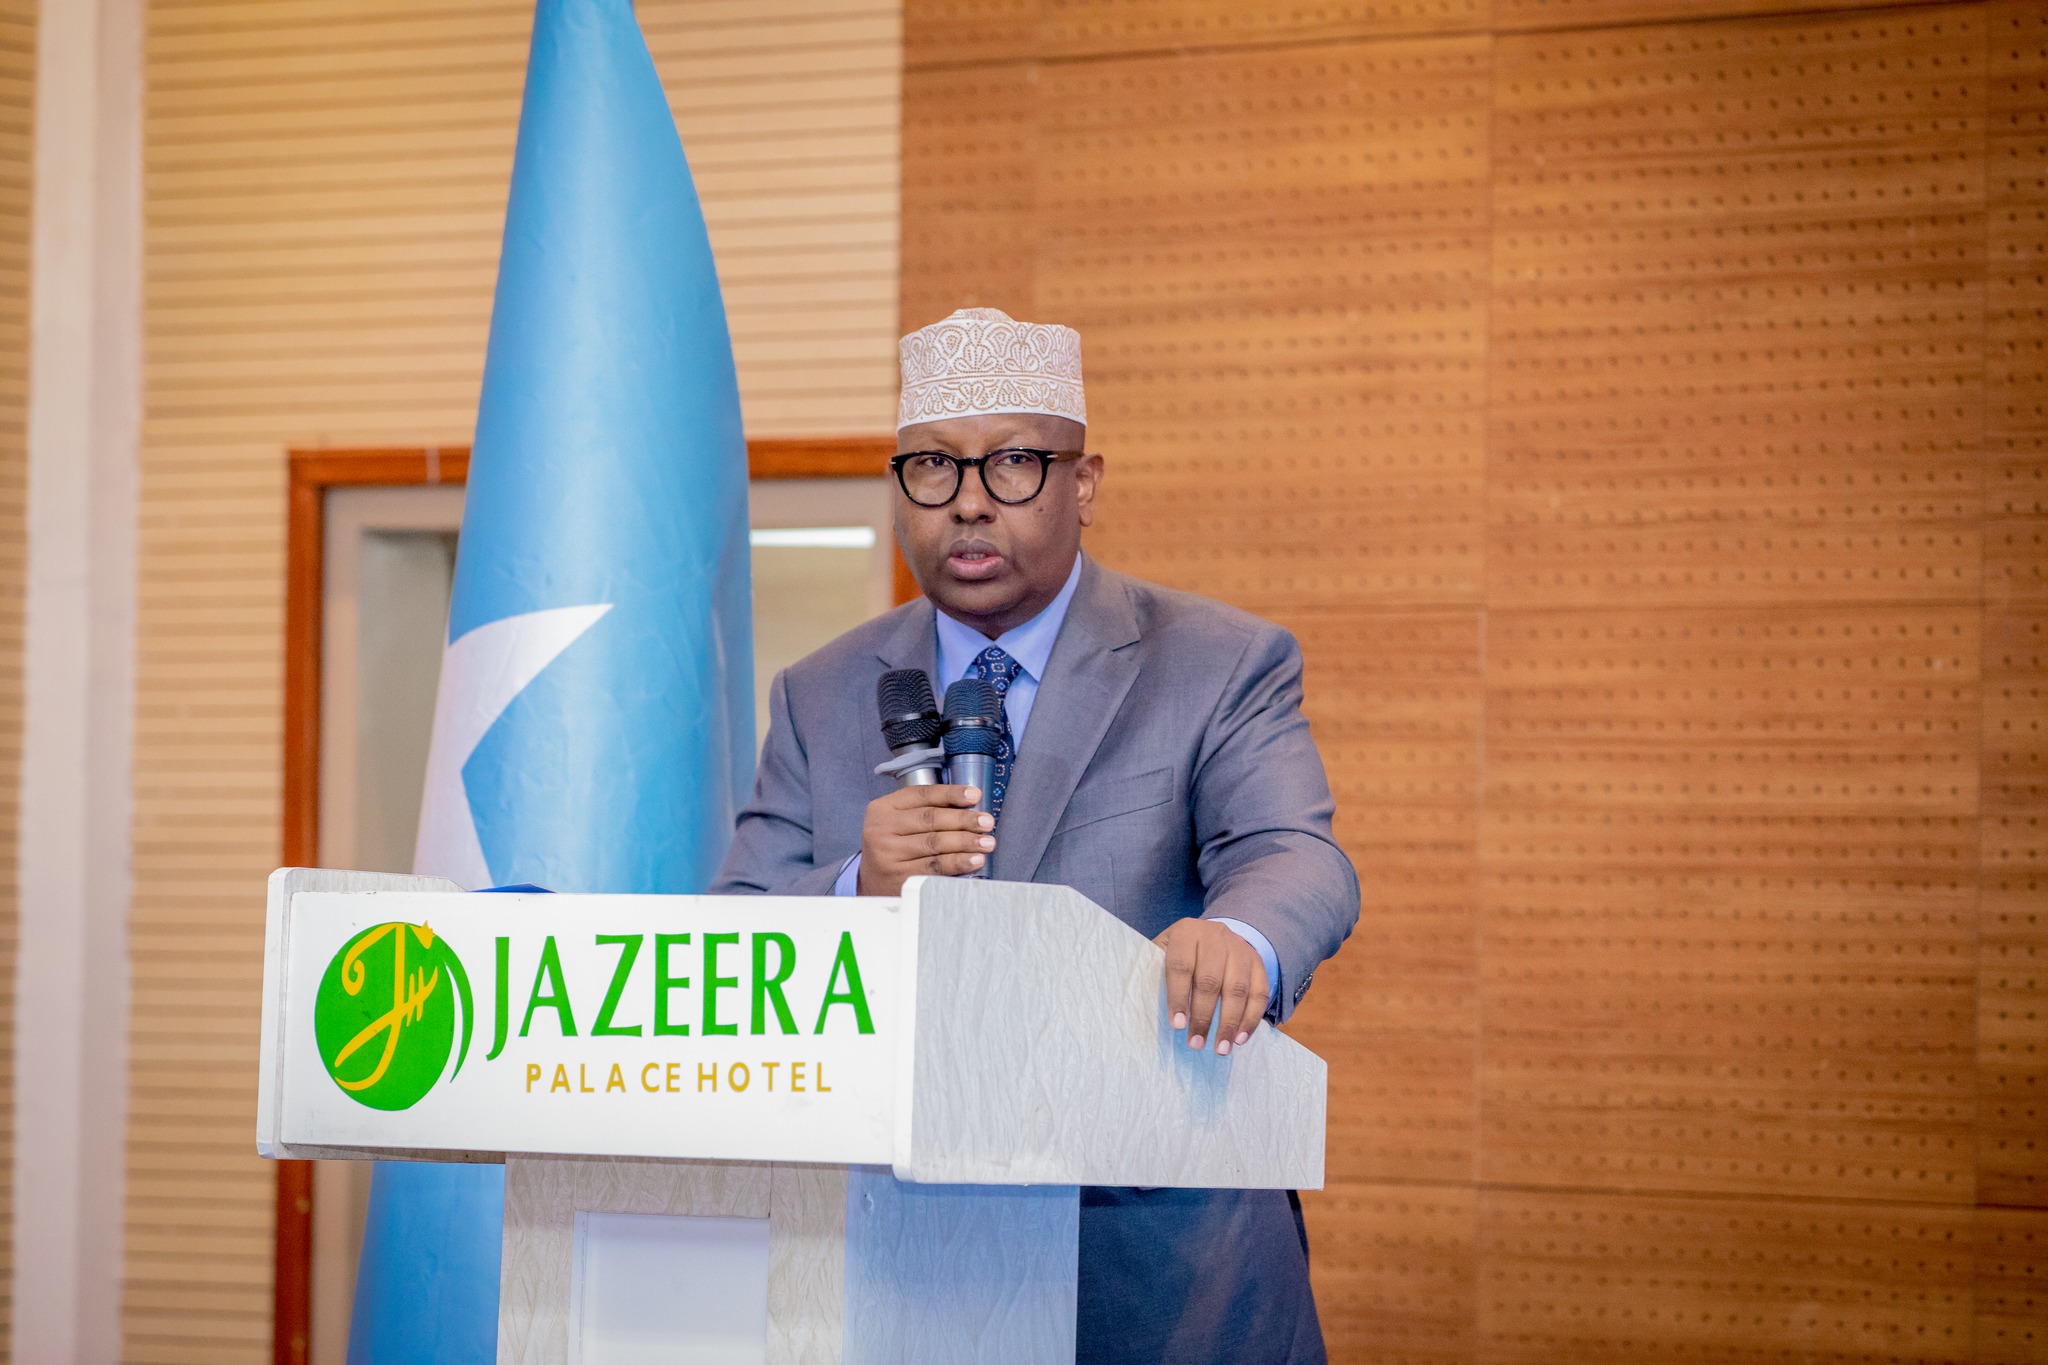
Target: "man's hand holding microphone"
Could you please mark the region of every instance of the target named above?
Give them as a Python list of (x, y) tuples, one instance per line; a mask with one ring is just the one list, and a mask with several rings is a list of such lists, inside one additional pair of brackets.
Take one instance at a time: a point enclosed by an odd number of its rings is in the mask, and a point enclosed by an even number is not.
[[(964, 679), (948, 689), (945, 716), (939, 716), (929, 680), (920, 669), (885, 672), (877, 686), (882, 728), (893, 757), (879, 770), (897, 777), (898, 789), (869, 803), (864, 817), (857, 892), (869, 896), (897, 896), (909, 876), (984, 876), (997, 842), (985, 799), (1002, 702), (986, 684)], [(1192, 918), (1179, 920), (1154, 940), (1164, 951), (1167, 1004), (1175, 1030), (1186, 1029), (1189, 1047), (1201, 1049), (1215, 1025), (1219, 1056), (1248, 1041), (1259, 1025), (1270, 1001), (1271, 986), (1259, 951), (1225, 924)], [(942, 777), (973, 779), (947, 783)]]
[(864, 817), (858, 891), (863, 896), (899, 896), (905, 879), (917, 875), (961, 876), (982, 872), (995, 847), (994, 817), (976, 808), (981, 798), (981, 789), (960, 785), (934, 784), (902, 787), (869, 803)]
[[(940, 717), (929, 679), (921, 669), (885, 672), (877, 687), (883, 734), (893, 756), (882, 770), (897, 778), (899, 789), (871, 802), (865, 811), (857, 889), (862, 896), (897, 896), (907, 878), (917, 875), (958, 876), (984, 874), (995, 847), (994, 820), (985, 800), (988, 771), (977, 744), (962, 745), (961, 737), (945, 742), (954, 724), (962, 731), (985, 727), (992, 715), (1000, 725), (1000, 701), (986, 685), (964, 680), (948, 690), (946, 717)], [(943, 781), (948, 776), (980, 778), (979, 782)]]

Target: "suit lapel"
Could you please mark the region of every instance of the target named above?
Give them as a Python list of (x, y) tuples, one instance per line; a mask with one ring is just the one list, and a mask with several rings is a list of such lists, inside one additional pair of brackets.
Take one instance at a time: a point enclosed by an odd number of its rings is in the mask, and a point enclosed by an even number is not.
[(934, 607), (928, 598), (921, 597), (905, 605), (889, 631), (877, 645), (877, 656), (888, 670), (918, 668), (935, 677), (937, 665), (937, 642)]
[(1139, 639), (1136, 618), (1121, 578), (1088, 559), (1033, 703), (1030, 720), (1005, 797), (991, 873), (999, 879), (1028, 880), (1035, 874), (1054, 828), (1138, 673), (1137, 652), (1129, 647)]

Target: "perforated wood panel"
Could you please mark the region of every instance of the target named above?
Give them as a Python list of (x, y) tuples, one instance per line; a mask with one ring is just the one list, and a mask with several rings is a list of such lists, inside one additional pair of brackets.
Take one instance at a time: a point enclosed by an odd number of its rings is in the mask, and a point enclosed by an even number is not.
[(1480, 737), (1479, 621), (1475, 613), (1403, 613), (1365, 617), (1280, 614), (1300, 640), (1307, 660), (1308, 712), (1339, 803), (1338, 834), (1357, 865), (1371, 914), (1363, 919), (1347, 949), (1324, 968), (1290, 1027), (1293, 1034), (1331, 1061), (1327, 1169), (1334, 1180), (1398, 1178), (1461, 1182), (1473, 1179), (1477, 1149), (1477, 792)]
[(1500, 603), (1975, 600), (1979, 590), (1979, 464), (1983, 402), (1983, 15), (1974, 10), (1946, 9), (1817, 21), (1728, 23), (1501, 39), (1496, 55), (1490, 594)]
[(1044, 67), (1034, 306), (1084, 332), (1092, 437), (1110, 454), (1100, 552), (1168, 584), (1277, 607), (1474, 601), (1481, 587), (1486, 133), (1485, 41), (1457, 39)]
[(8, 1360), (12, 1318), (13, 1073), (17, 925), (17, 849), (22, 731), (22, 644), (25, 567), (26, 416), (30, 190), (36, 5), (26, 0), (0, 2), (0, 1361)]
[[(195, 0), (148, 7), (145, 170), (146, 371), (137, 714), (133, 1013), (124, 1318), (127, 1360), (211, 1364), (269, 1359), (274, 1174), (250, 1147), (263, 878), (279, 859), (280, 730), (286, 453), (289, 446), (467, 444), (473, 420), (533, 5), (516, 0), (426, 6), (394, 0)], [(720, 267), (750, 434), (861, 433), (885, 429), (893, 411), (900, 10), (893, 0), (641, 1), (636, 7), (686, 141)], [(6, 290), (0, 287), (0, 471), (8, 396)], [(10, 225), (0, 168), (0, 238)], [(14, 51), (0, 29), (0, 74)], [(0, 152), (13, 146), (0, 110)]]
[(1885, 1204), (1780, 1203), (1750, 1200), (1618, 1199), (1591, 1194), (1487, 1191), (1479, 1209), (1481, 1358), (1492, 1363), (1614, 1362), (1619, 1365), (1686, 1361), (1947, 1362), (1969, 1358), (1973, 1339), (1973, 1215), (1970, 1210)]
[(1477, 1195), (1470, 1189), (1437, 1185), (1393, 1186), (1338, 1183), (1313, 1200), (1316, 1233), (1311, 1264), (1316, 1297), (1331, 1359), (1390, 1365), (1442, 1365), (1474, 1358), (1477, 1312), (1475, 1225)]
[(1989, 614), (1984, 652), (1983, 765), (1978, 993), (1980, 1197), (1986, 1202), (2048, 1207), (2048, 827), (2048, 644), (2048, 609), (2031, 611), (2002, 610)]
[(1111, 53), (1171, 52), (1245, 44), (1314, 42), (1481, 29), (1486, 21), (1489, 0), (1088, 0), (1042, 0), (1038, 35), (1038, 54), (1048, 57), (1098, 56)]
[(2035, 3), (1997, 5), (1988, 16), (1987, 220), (1986, 338), (1985, 585), (1987, 599), (1994, 604), (2048, 602), (2048, 10)]
[[(919, 159), (910, 149), (910, 131), (913, 120), (932, 108), (925, 99), (909, 93), (914, 74), (937, 66), (1015, 62), (1034, 55), (1040, 0), (915, 0), (907, 9), (903, 45), (906, 71), (906, 176)], [(907, 279), (905, 289), (915, 287)]]
[(1976, 1360), (1982, 1365), (2035, 1365), (2048, 1356), (2048, 1212), (1980, 1209), (1976, 1214), (1975, 1337)]
[(1975, 615), (1962, 609), (1498, 612), (1492, 617), (1487, 660), (1482, 1175), (1502, 1183), (1849, 1196), (1969, 1203), (1972, 1189), (1974, 954), (1972, 902), (1977, 700)]
[(930, 264), (902, 280), (901, 315), (918, 327), (962, 307), (998, 307), (1022, 317), (1029, 312), (1037, 218), (1034, 174), (1040, 92), (1034, 70), (1013, 65), (952, 71), (911, 71), (904, 76), (903, 159), (903, 249), (907, 259)]
[(911, 68), (1016, 62), (1037, 58), (1091, 58), (1280, 43), (1325, 42), (1421, 33), (1470, 31), (1484, 28), (1490, 0), (1167, 0), (919, 0), (905, 36), (906, 62)]
[(1095, 552), (1122, 569), (1231, 600), (1290, 625), (1306, 649), (1308, 705), (1366, 893), (1361, 925), (1289, 1027), (1331, 1060), (1330, 1189), (1306, 1198), (1318, 1297), (1334, 1360), (2044, 1360), (2043, 1245), (2048, 1205), (2048, 901), (2041, 880), (2048, 472), (2048, 2), (1877, 4), (1840, 0), (1492, 0), (1487, 5), (1163, 6), (1141, 0), (912, 1), (907, 16), (904, 326), (980, 301), (1082, 329), (1092, 434), (1110, 462)]
[[(1865, 0), (1492, 0), (1495, 27), (1500, 31), (1616, 27), (1649, 21), (1706, 20), (1789, 13), (1799, 14), (1840, 10), (1874, 10)], [(1894, 10), (1908, 8), (1915, 0), (1884, 6)], [(1924, 4), (1944, 4), (1947, 0), (1916, 0)]]
[(2048, 832), (2048, 570), (2048, 5), (2004, 4), (1989, 15), (1988, 219), (1985, 588), (1986, 592), (1980, 967), (1980, 1196), (1989, 1202), (2048, 1207)]

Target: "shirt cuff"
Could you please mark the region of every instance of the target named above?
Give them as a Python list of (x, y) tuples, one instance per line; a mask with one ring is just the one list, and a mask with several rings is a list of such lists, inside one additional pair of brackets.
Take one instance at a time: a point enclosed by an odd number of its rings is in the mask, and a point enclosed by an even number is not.
[(1227, 917), (1216, 917), (1214, 922), (1227, 926), (1254, 947), (1261, 957), (1268, 980), (1269, 1002), (1265, 1018), (1278, 1021), (1282, 999), (1277, 954), (1270, 941), (1261, 931), (1243, 921)]
[(857, 893), (860, 853), (850, 856), (843, 865), (834, 883), (832, 894), (836, 896), (855, 896)]

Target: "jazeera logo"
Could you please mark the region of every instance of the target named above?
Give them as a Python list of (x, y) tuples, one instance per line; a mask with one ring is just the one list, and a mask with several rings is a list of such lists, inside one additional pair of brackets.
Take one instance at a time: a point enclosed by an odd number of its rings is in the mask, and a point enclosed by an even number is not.
[[(360, 1104), (385, 1111), (403, 1110), (418, 1102), (441, 1077), (453, 1055), (452, 1080), (466, 1058), (474, 1022), (470, 985), (460, 959), (428, 926), (389, 921), (360, 932), (338, 952), (323, 975), (315, 1000), (315, 1034), (322, 1060), (335, 1083)], [(460, 1048), (456, 1048), (458, 1009), (460, 1014)]]

